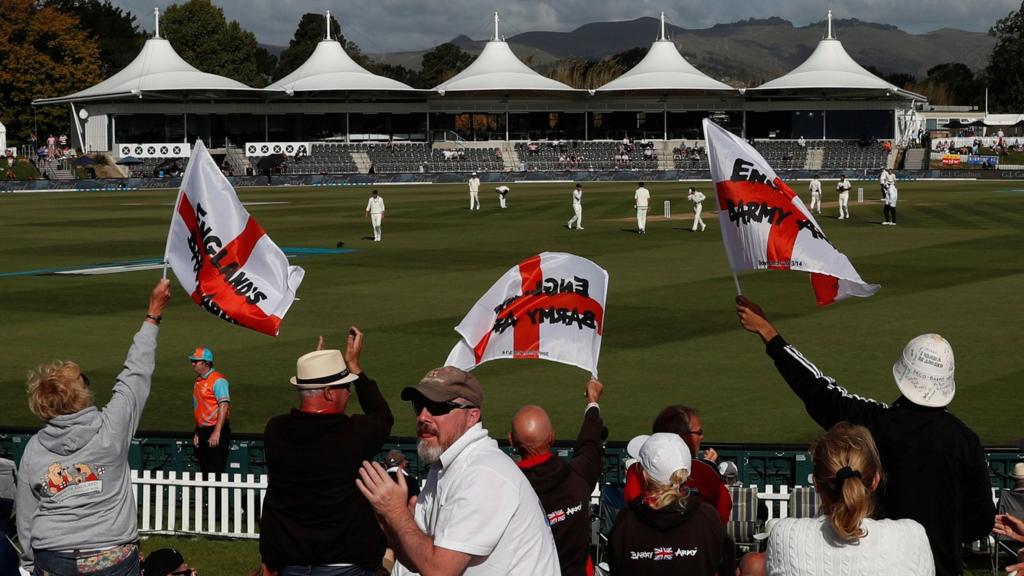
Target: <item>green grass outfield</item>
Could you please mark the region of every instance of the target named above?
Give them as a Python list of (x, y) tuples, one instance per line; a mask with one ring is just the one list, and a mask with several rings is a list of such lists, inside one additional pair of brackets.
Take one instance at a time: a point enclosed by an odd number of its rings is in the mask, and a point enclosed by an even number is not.
[[(673, 220), (650, 219), (647, 236), (633, 234), (632, 183), (587, 184), (583, 231), (569, 231), (571, 183), (512, 185), (508, 210), (499, 211), (493, 186), (484, 185), (482, 211), (469, 213), (464, 186), (380, 186), (387, 205), (382, 243), (371, 243), (369, 221), (362, 218), (369, 187), (241, 189), (242, 201), (283, 203), (250, 205), (251, 212), (280, 246), (331, 248), (341, 239), (356, 252), (295, 258), (307, 270), (300, 297), (285, 319), (277, 339), (226, 324), (196, 307), (177, 285), (162, 327), (154, 389), (142, 421), (142, 430), (191, 430), (191, 374), (186, 356), (196, 345), (210, 346), (232, 385), (234, 430), (259, 432), (268, 418), (296, 404), (288, 382), (297, 357), (313, 348), (318, 334), (326, 334), (328, 346), (342, 346), (344, 330), (353, 323), (366, 332), (363, 368), (378, 381), (398, 416), (395, 435), (412, 435), (413, 417), (398, 392), (444, 360), (457, 338), (452, 329), (480, 295), (509, 267), (539, 251), (565, 251), (588, 257), (610, 271), (610, 286), (600, 372), (606, 388), (602, 411), (614, 440), (646, 431), (654, 414), (667, 403), (690, 403), (703, 409), (707, 442), (803, 443), (819, 432), (769, 362), (757, 337), (740, 330), (734, 312), (734, 290), (714, 215), (705, 234), (690, 233), (684, 183), (653, 183), (652, 215), (660, 214), (663, 200), (673, 201)], [(816, 308), (806, 273), (753, 271), (740, 276), (745, 294), (763, 305), (781, 332), (820, 368), (855, 393), (888, 401), (897, 397), (889, 367), (909, 338), (930, 330), (947, 336), (957, 353), (958, 394), (950, 408), (979, 433), (986, 445), (1006, 445), (1022, 434), (1016, 389), (1024, 378), (1021, 356), (1024, 276), (1024, 183), (901, 182), (898, 227), (881, 227), (877, 182), (861, 183), (870, 202), (852, 205), (853, 220), (838, 222), (828, 201), (820, 224), (866, 280), (883, 285), (877, 296)], [(0, 425), (37, 426), (24, 401), (24, 374), (33, 365), (54, 357), (78, 360), (91, 377), (99, 404), (105, 401), (159, 272), (153, 270), (94, 276), (33, 275), (22, 272), (160, 258), (176, 190), (136, 192), (11, 194), (0, 196), (0, 385)], [(511, 414), (524, 403), (538, 403), (550, 410), (561, 438), (573, 438), (582, 413), (585, 372), (551, 362), (504, 360), (488, 363), (476, 370), (486, 390), (484, 422), (494, 436), (506, 435)], [(806, 197), (804, 182), (793, 186)]]

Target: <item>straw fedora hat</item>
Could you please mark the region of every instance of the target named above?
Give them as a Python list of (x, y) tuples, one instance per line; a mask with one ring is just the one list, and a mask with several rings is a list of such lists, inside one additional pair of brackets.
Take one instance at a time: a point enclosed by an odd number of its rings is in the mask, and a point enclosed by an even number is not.
[(321, 350), (308, 353), (298, 358), (296, 366), (296, 376), (289, 379), (292, 385), (301, 389), (316, 389), (346, 384), (358, 379), (358, 375), (349, 371), (340, 350)]

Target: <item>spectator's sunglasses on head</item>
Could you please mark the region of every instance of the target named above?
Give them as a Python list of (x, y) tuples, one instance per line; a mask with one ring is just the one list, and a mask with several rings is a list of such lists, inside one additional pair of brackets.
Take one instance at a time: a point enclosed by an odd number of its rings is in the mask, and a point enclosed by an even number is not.
[(465, 409), (476, 408), (476, 406), (469, 404), (461, 404), (450, 400), (443, 402), (436, 402), (423, 398), (412, 399), (412, 406), (414, 411), (418, 416), (424, 408), (433, 416), (441, 416), (449, 414), (452, 411), (458, 409)]

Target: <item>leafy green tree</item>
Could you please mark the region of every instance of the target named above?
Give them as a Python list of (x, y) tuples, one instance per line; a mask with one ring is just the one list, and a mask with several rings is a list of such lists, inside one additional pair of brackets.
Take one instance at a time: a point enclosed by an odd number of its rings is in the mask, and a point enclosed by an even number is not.
[(923, 82), (916, 86), (918, 92), (929, 97), (929, 100), (937, 104), (960, 105), (978, 105), (982, 104), (984, 89), (982, 78), (976, 78), (972, 70), (964, 64), (956, 62), (938, 64), (929, 69)]
[(414, 87), (421, 85), (420, 74), (403, 66), (399, 65), (388, 64), (371, 61), (367, 64), (367, 69), (373, 73), (390, 78)]
[(452, 43), (443, 43), (423, 55), (418, 88), (432, 88), (449, 79), (463, 70), (473, 61), (474, 57)]
[[(306, 13), (302, 17), (288, 48), (281, 52), (273, 76), (273, 80), (278, 80), (288, 75), (304, 63), (311, 55), (320, 41), (326, 38), (325, 19), (323, 14), (315, 13)], [(341, 34), (339, 25), (335, 17), (331, 15), (331, 38), (340, 42), (347, 54), (360, 65), (367, 67), (370, 61), (355, 43), (347, 39)]]
[(51, 6), (38, 6), (35, 0), (3, 0), (3, 8), (0, 12), (0, 113), (8, 131), (9, 139), (17, 143), (26, 143), (36, 121), (38, 125), (38, 137), (43, 141), (48, 134), (70, 133), (69, 109), (64, 106), (38, 107), (34, 112), (31, 102), (37, 99), (67, 95), (86, 88), (100, 81), (99, 49), (95, 40), (81, 28), (78, 19)]
[(221, 8), (216, 6), (209, 0), (188, 0), (182, 4), (170, 5), (161, 19), (161, 35), (168, 40), (181, 57), (201, 71), (224, 76), (254, 87), (263, 87), (268, 83), (276, 64), (276, 58), (265, 49), (259, 46), (253, 33), (243, 29), (237, 21), (227, 22)]
[(147, 33), (138, 26), (135, 15), (111, 4), (110, 0), (45, 0), (43, 5), (53, 7), (63, 12), (77, 16), (82, 28), (97, 41), (100, 52), (100, 64), (103, 77), (108, 77), (126, 67), (139, 53), (147, 37)]
[(996, 43), (990, 56), (985, 75), (990, 91), (990, 97), (993, 108), (1007, 112), (1014, 112), (1024, 109), (1024, 2), (1020, 9), (997, 21), (989, 33), (996, 38)]

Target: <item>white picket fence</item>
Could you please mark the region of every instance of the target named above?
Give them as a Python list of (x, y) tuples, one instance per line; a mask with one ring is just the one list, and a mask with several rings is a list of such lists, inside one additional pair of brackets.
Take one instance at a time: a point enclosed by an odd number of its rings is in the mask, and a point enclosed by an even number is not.
[(139, 532), (149, 534), (195, 534), (254, 539), (259, 537), (257, 519), (266, 494), (267, 480), (265, 475), (220, 474), (209, 480), (204, 480), (200, 474), (131, 470), (133, 492), (139, 512)]
[[(245, 539), (259, 539), (257, 520), (263, 504), (267, 487), (267, 477), (263, 475), (222, 474), (205, 481), (200, 474), (140, 471), (132, 470), (133, 493), (139, 510), (139, 532), (145, 534), (168, 534), (207, 535)], [(786, 518), (789, 514), (789, 502), (791, 487), (767, 485), (758, 489), (758, 498), (766, 503), (770, 518)], [(592, 495), (592, 502), (597, 505), (600, 501), (599, 485)], [(993, 501), (998, 501), (998, 489), (993, 489)]]

